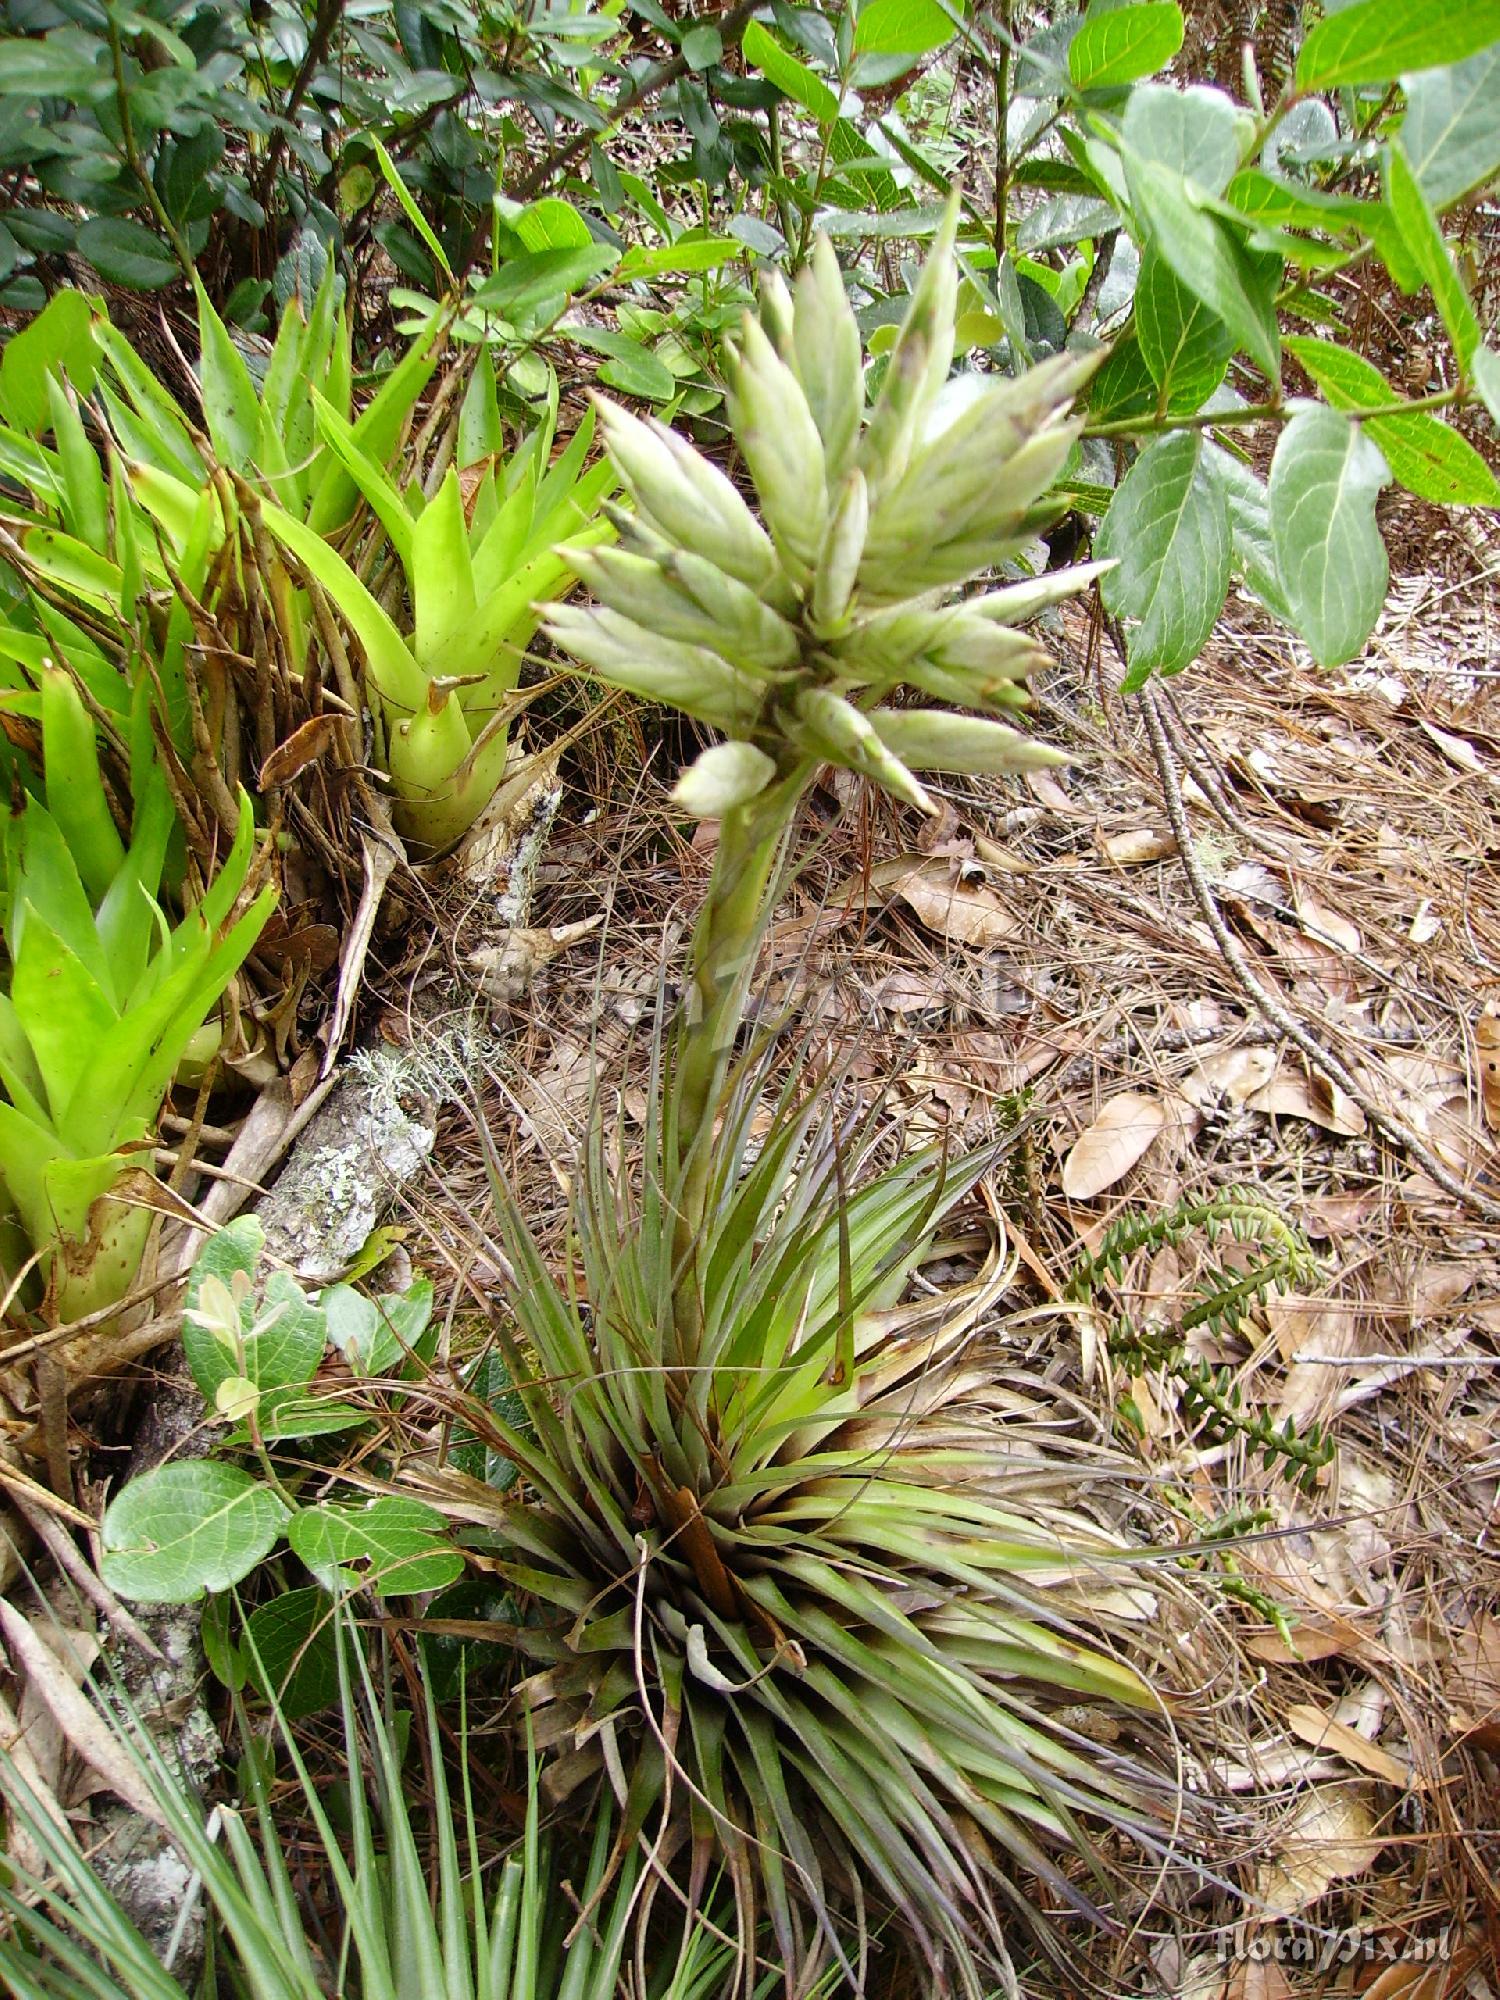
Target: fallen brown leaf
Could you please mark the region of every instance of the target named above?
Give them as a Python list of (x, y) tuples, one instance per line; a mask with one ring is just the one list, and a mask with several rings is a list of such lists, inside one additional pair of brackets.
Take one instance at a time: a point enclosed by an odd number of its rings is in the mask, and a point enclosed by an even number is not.
[(1363, 1787), (1353, 1783), (1310, 1787), (1282, 1829), (1275, 1853), (1258, 1870), (1255, 1894), (1270, 1915), (1291, 1916), (1319, 1899), (1334, 1881), (1360, 1875), (1369, 1869), (1384, 1844), (1376, 1832), (1376, 1820)]
[(1275, 1049), (1267, 1044), (1216, 1050), (1204, 1057), (1180, 1079), (1179, 1087), (1192, 1102), (1201, 1106), (1212, 1098), (1221, 1097), (1233, 1105), (1243, 1104), (1269, 1083), (1277, 1070), (1279, 1058)]
[(1484, 762), (1474, 745), (1466, 738), (1441, 729), (1427, 721), (1419, 719), (1419, 726), (1445, 757), (1456, 768), (1470, 774), (1482, 774), (1486, 768)]
[(1248, 1108), (1271, 1115), (1301, 1117), (1337, 1135), (1352, 1137), (1362, 1136), (1368, 1127), (1365, 1115), (1343, 1091), (1320, 1076), (1311, 1076), (1305, 1071), (1283, 1066), (1271, 1080), (1245, 1100)]
[(1100, 848), (1105, 858), (1116, 866), (1124, 867), (1140, 865), (1161, 859), (1175, 852), (1176, 842), (1170, 830), (1144, 827), (1125, 830), (1100, 839)]
[(1492, 1131), (1500, 1131), (1500, 1007), (1492, 1000), (1486, 1004), (1476, 1023), (1475, 1039), (1479, 1057), (1482, 1111), (1485, 1123)]
[(131, 1810), (158, 1825), (165, 1826), (165, 1820), (145, 1778), (87, 1696), (59, 1668), (58, 1659), (9, 1600), (0, 1597), (0, 1629), (13, 1669), (27, 1678), (28, 1690), (34, 1690), (76, 1753), (96, 1772)]
[(1353, 1728), (1309, 1704), (1293, 1704), (1286, 1711), (1285, 1720), (1288, 1727), (1302, 1742), (1317, 1750), (1336, 1754), (1368, 1775), (1404, 1789), (1412, 1789), (1421, 1784), (1408, 1763), (1393, 1756)]
[(872, 886), (887, 889), (906, 904), (921, 923), (937, 936), (984, 950), (1013, 939), (1022, 927), (993, 889), (981, 879), (967, 879), (951, 861), (935, 857), (904, 857), (896, 863), (882, 865), (872, 872)]
[(1167, 1124), (1168, 1110), (1160, 1098), (1127, 1090), (1109, 1101), (1096, 1119), (1080, 1135), (1068, 1155), (1062, 1170), (1063, 1191), (1072, 1199), (1089, 1200), (1118, 1182), (1143, 1156)]

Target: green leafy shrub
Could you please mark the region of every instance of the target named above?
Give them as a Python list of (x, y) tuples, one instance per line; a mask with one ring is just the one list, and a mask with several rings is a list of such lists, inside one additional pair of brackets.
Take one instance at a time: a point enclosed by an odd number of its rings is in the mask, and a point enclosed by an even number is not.
[(367, 1421), (365, 1410), (314, 1381), (330, 1352), (354, 1381), (403, 1373), (425, 1356), (433, 1287), (419, 1279), (405, 1292), (371, 1300), (344, 1284), (310, 1298), (287, 1272), (275, 1272), (257, 1282), (265, 1234), (248, 1215), (208, 1239), (195, 1261), (187, 1290), (183, 1342), (186, 1360), (213, 1420), (229, 1425), (225, 1444), (253, 1454), (258, 1470), (202, 1458), (166, 1463), (130, 1482), (110, 1501), (101, 1526), (102, 1572), (120, 1595), (139, 1601), (183, 1603), (233, 1587), (267, 1558), (282, 1536), (324, 1591), (341, 1592), (367, 1585), (379, 1595), (425, 1593), (451, 1585), (463, 1570), (463, 1558), (442, 1540), (443, 1518), (420, 1500), (398, 1493), (300, 1500), (308, 1471), (273, 1464), (273, 1447), (355, 1429)]

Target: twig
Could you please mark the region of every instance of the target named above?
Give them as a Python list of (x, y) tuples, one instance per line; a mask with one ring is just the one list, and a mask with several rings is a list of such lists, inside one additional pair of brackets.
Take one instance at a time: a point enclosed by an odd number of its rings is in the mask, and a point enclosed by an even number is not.
[[(1171, 749), (1155, 689), (1149, 683), (1140, 690), (1140, 703), (1161, 783), (1168, 816), (1194, 899), (1225, 962), (1256, 1007), (1318, 1070), (1355, 1103), (1375, 1130), (1404, 1151), (1436, 1184), (1491, 1223), (1500, 1223), (1500, 1203), (1469, 1187), (1447, 1167), (1413, 1130), (1375, 1104), (1344, 1063), (1317, 1041), (1255, 975), (1238, 942), (1223, 919), (1197, 857)], [(1111, 632), (1123, 660), (1125, 650), (1119, 633)]]
[(46, 1547), (59, 1567), (110, 1622), (113, 1627), (150, 1658), (159, 1661), (164, 1658), (161, 1649), (108, 1588), (66, 1533), (45, 1507), (11, 1485), (8, 1496)]

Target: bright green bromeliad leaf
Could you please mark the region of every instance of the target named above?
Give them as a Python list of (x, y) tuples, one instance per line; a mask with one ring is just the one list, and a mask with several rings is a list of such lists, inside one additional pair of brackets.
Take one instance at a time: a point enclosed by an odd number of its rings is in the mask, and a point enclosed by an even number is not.
[(1500, 170), (1500, 44), (1499, 40), (1466, 61), (1402, 78), (1408, 106), (1402, 128), (1402, 143), (1423, 196), (1439, 212), (1471, 190), (1486, 185)]
[(1152, 672), (1174, 673), (1187, 666), (1205, 644), (1225, 600), (1231, 573), (1231, 531), (1224, 493), (1205, 462), (1201, 432), (1184, 432), (1152, 442), (1143, 452), (1121, 484), (1097, 538), (1096, 555), (1119, 562), (1100, 582), (1106, 606), (1126, 622), (1129, 668), (1124, 685), (1128, 691), (1140, 687)]
[(47, 384), (50, 374), (61, 369), (80, 397), (91, 391), (98, 362), (93, 333), (94, 307), (85, 293), (64, 287), (28, 324), (9, 336), (0, 352), (0, 411), (15, 427), (37, 436), (48, 423), (50, 407)]
[(1153, 244), (1143, 253), (1135, 297), (1136, 330), (1141, 350), (1168, 414), (1186, 415), (1199, 409), (1224, 378), (1234, 345), (1226, 325), (1181, 283)]
[(855, 39), (857, 54), (924, 54), (943, 46), (957, 31), (958, 6), (943, 6), (936, 0), (869, 0), (859, 11)]
[[(1432, 412), (1414, 411), (1409, 414), (1369, 419), (1363, 427), (1379, 446), (1395, 479), (1416, 495), (1445, 505), (1500, 506), (1500, 483), (1470, 443)], [(1374, 365), (1346, 348), (1324, 340), (1298, 336), (1283, 343), (1336, 408), (1354, 410), (1385, 407), (1403, 400)]]
[(1299, 410), (1279, 439), (1269, 478), (1270, 521), (1279, 579), (1296, 627), (1321, 666), (1342, 664), (1360, 651), (1378, 619), (1388, 584), (1388, 559), (1375, 517), (1376, 498), (1391, 476), (1385, 460), (1359, 424), (1331, 409), (1316, 407)]
[(322, 1582), (334, 1588), (341, 1566), (363, 1565), (362, 1578), (380, 1595), (413, 1594), (442, 1588), (456, 1580), (464, 1568), (463, 1557), (446, 1543), (444, 1517), (420, 1501), (402, 1496), (384, 1496), (360, 1504), (328, 1505), (307, 1509), (294, 1517), (288, 1535), (294, 1552)]
[(1325, 91), (1350, 85), (1394, 83), (1402, 74), (1457, 63), (1500, 40), (1500, 0), (1395, 0), (1364, 0), (1319, 22), (1303, 43), (1296, 66), (1296, 82), (1300, 92)]
[(111, 1588), (124, 1598), (148, 1602), (191, 1602), (208, 1590), (224, 1590), (245, 1577), (271, 1551), (287, 1520), (288, 1510), (280, 1497), (241, 1468), (201, 1460), (164, 1465), (131, 1482), (107, 1508), (102, 1522), (102, 1574)]
[(1152, 0), (1152, 4), (1128, 5), (1088, 16), (1070, 42), (1068, 54), (1070, 79), (1080, 91), (1108, 88), (1132, 83), (1161, 69), (1180, 49), (1184, 34), (1183, 14), (1173, 0)]

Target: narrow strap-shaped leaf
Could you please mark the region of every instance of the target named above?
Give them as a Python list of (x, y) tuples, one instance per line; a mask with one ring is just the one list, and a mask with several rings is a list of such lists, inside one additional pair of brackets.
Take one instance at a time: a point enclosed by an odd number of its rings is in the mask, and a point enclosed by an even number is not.
[(41, 680), (41, 712), (44, 765), (49, 778), (48, 799), (52, 816), (74, 859), (83, 887), (94, 905), (102, 900), (124, 860), (125, 851), (109, 807), (102, 780), (94, 726), (68, 674), (58, 667), (45, 672)]
[(456, 470), (450, 467), (438, 490), (417, 519), (412, 529), (408, 567), (415, 614), (413, 647), (418, 664), (429, 673), (445, 675), (466, 670), (453, 661), (466, 630), (471, 628), (479, 611), (462, 496)]

